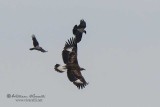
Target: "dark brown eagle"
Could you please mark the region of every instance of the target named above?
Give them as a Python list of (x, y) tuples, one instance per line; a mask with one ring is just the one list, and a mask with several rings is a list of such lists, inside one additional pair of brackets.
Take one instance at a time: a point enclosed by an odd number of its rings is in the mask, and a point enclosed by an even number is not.
[(79, 43), (81, 41), (83, 32), (86, 34), (86, 31), (84, 30), (86, 27), (86, 22), (82, 19), (81, 21), (80, 19), (80, 23), (77, 27), (77, 25), (74, 26), (72, 31), (76, 38), (77, 43)]
[(56, 71), (61, 73), (67, 71), (67, 75), (69, 80), (80, 89), (84, 88), (88, 83), (85, 80), (81, 73), (82, 70), (86, 70), (85, 69), (80, 67), (78, 63), (77, 56), (77, 44), (76, 39), (72, 37), (72, 38), (69, 39), (66, 43), (63, 51), (62, 52), (62, 58), (65, 64), (64, 66), (60, 65), (61, 64), (57, 64), (56, 63), (55, 68)]
[(35, 47), (29, 49), (32, 50), (37, 50), (43, 52), (47, 52), (47, 51), (43, 49), (43, 48), (39, 46), (39, 44), (35, 36), (36, 35), (32, 35), (33, 45)]

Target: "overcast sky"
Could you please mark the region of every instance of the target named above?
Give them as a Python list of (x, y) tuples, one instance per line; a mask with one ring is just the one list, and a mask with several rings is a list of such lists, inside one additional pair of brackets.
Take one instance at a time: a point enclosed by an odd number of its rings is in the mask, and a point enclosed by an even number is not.
[[(0, 50), (1, 48), (0, 57), (0, 106), (3, 107), (81, 107), (160, 107), (160, 29), (160, 0), (56, 0), (0, 0)], [(78, 90), (68, 79), (66, 73), (61, 74), (56, 72), (53, 67), (57, 63), (63, 64), (61, 53), (63, 49), (65, 42), (68, 39), (73, 36), (72, 29), (75, 24), (79, 24), (80, 19), (84, 19), (87, 25), (86, 29), (87, 33), (83, 35), (82, 41), (78, 45), (78, 57), (79, 65), (87, 70), (81, 73), (89, 84), (83, 90)], [(18, 102), (14, 100), (17, 98), (7, 98), (7, 94), (16, 94), (26, 96), (33, 94), (40, 95), (46, 95), (42, 102)], [(33, 47), (31, 35), (35, 34), (41, 46), (49, 52), (47, 53), (43, 53), (36, 51), (30, 51), (29, 48)]]

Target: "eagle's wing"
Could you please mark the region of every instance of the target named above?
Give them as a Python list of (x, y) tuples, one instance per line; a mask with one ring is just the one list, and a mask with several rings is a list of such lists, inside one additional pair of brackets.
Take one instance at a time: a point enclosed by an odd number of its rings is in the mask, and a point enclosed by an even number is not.
[(70, 59), (74, 57), (72, 56), (74, 52), (74, 54), (77, 54), (77, 44), (75, 38), (74, 39), (73, 37), (69, 39), (66, 43), (64, 48), (62, 52), (62, 57), (65, 64), (67, 64), (72, 60)]
[(35, 36), (36, 35), (32, 35), (32, 38), (34, 47), (39, 46), (39, 44)]
[(73, 82), (74, 86), (75, 85), (80, 89), (82, 89), (88, 84), (85, 80), (80, 71), (81, 70), (75, 69), (76, 70), (69, 69), (67, 72), (68, 79), (72, 82)]

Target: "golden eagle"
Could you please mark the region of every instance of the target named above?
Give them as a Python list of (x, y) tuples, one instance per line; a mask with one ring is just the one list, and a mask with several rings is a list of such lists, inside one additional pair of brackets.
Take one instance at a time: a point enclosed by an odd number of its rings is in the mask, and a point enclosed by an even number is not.
[(67, 71), (67, 75), (69, 80), (80, 89), (84, 88), (88, 83), (85, 80), (81, 73), (82, 70), (86, 70), (85, 69), (80, 67), (78, 63), (77, 56), (77, 44), (76, 39), (72, 37), (72, 38), (69, 39), (66, 43), (64, 48), (62, 52), (62, 58), (65, 64), (64, 66), (59, 65), (61, 64), (57, 64), (56, 63), (55, 68), (56, 71), (61, 73), (65, 71), (66, 69)]

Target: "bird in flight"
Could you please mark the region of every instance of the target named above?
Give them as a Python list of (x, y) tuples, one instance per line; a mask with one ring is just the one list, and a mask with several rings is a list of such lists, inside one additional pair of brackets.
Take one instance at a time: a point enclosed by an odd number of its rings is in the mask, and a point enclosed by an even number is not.
[(72, 38), (69, 39), (65, 44), (64, 48), (62, 52), (62, 56), (63, 62), (66, 64), (63, 66), (59, 64), (56, 64), (55, 67), (54, 67), (57, 72), (62, 73), (66, 71), (67, 73), (68, 79), (75, 85), (80, 89), (86, 88), (84, 87), (88, 84), (85, 80), (81, 73), (82, 70), (86, 70), (85, 69), (80, 67), (78, 63), (77, 54), (77, 44), (76, 39), (72, 37)]
[(43, 52), (49, 52), (43, 49), (43, 48), (39, 46), (39, 44), (34, 34), (32, 35), (33, 45), (35, 47), (29, 49), (32, 50), (37, 50)]
[(80, 23), (81, 24), (77, 25), (74, 26), (72, 31), (76, 38), (76, 42), (79, 43), (80, 42), (82, 38), (82, 34), (85, 33), (86, 35), (86, 29), (85, 31), (86, 26), (86, 22), (82, 19), (81, 21), (80, 19)]

